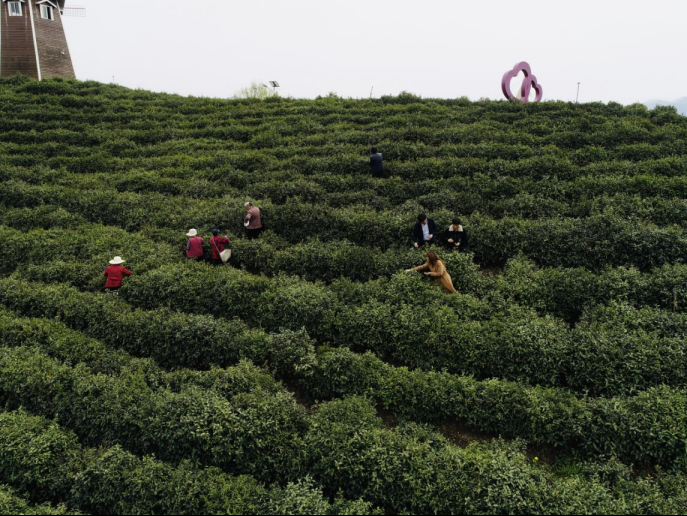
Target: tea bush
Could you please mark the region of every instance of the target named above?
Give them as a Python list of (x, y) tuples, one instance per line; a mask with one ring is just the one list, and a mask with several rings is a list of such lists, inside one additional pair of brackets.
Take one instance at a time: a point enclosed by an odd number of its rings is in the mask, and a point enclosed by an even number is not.
[(0, 512), (3, 514), (19, 514), (31, 516), (36, 515), (52, 515), (81, 514), (77, 512), (68, 512), (64, 506), (53, 507), (48, 504), (44, 504), (36, 506), (31, 504), (24, 499), (20, 497), (11, 489), (4, 485), (0, 485)]
[[(248, 476), (229, 476), (214, 468), (198, 469), (186, 461), (174, 467), (149, 455), (139, 457), (125, 451), (119, 446), (108, 448), (84, 449), (75, 439), (74, 434), (66, 431), (53, 422), (19, 411), (0, 414), (0, 435), (6, 438), (12, 437), (12, 447), (7, 447), (5, 440), (0, 448), (3, 459), (0, 478), (17, 489), (23, 489), (37, 480), (35, 476), (39, 464), (42, 483), (48, 487), (50, 496), (64, 502), (55, 509), (47, 505), (31, 506), (5, 486), (0, 487), (0, 503), (4, 513), (39, 514), (177, 514), (281, 514), (280, 509), (300, 497), (308, 500), (310, 505), (331, 514), (347, 514), (373, 511), (371, 505), (362, 501), (348, 501), (341, 499), (332, 505), (322, 495), (322, 491), (308, 479), (283, 489), (275, 487), (268, 489)], [(67, 475), (55, 484), (49, 477), (57, 478), (67, 471)], [(40, 496), (32, 491), (32, 497)]]
[[(82, 365), (72, 368), (63, 365), (36, 350), (20, 348), (0, 351), (0, 368), (3, 372), (0, 389), (4, 405), (26, 407), (41, 414), (67, 422), (88, 443), (122, 444), (134, 453), (155, 454), (164, 459), (175, 461), (187, 459), (209, 466), (216, 466), (246, 473), (258, 472), (264, 479), (271, 480), (291, 466), (295, 446), (306, 426), (303, 410), (294, 401), (292, 395), (284, 393), (238, 393), (229, 400), (214, 391), (192, 386), (186, 387), (176, 393), (147, 385), (139, 371), (127, 370), (116, 376), (95, 375)], [(46, 385), (46, 377), (52, 378)]]

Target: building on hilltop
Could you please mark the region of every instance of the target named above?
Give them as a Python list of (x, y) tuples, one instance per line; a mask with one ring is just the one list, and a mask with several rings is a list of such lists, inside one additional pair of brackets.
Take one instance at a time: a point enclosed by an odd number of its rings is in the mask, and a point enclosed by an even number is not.
[(64, 7), (66, 0), (1, 0), (0, 5), (0, 78), (21, 74), (40, 80), (57, 76), (74, 79), (75, 75), (62, 21)]

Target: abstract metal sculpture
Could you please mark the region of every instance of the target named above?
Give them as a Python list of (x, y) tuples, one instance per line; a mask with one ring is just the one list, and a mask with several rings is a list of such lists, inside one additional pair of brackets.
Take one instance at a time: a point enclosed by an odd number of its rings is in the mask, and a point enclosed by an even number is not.
[[(524, 61), (519, 63), (511, 70), (505, 73), (502, 79), (502, 90), (507, 99), (524, 103), (529, 102), (529, 97), (532, 87), (536, 92), (536, 96), (533, 102), (538, 102), (542, 100), (543, 94), (543, 90), (536, 77), (532, 74), (530, 65)], [(512, 93), (510, 85), (512, 79), (516, 77), (522, 71), (525, 76), (520, 89), (520, 96), (517, 97)]]

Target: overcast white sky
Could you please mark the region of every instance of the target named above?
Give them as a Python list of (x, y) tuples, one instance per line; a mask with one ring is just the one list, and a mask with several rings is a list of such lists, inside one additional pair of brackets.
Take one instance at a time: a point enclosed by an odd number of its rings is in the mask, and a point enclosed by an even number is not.
[(346, 97), (368, 97), (373, 86), (373, 97), (408, 91), (427, 97), (501, 98), (500, 77), (518, 61), (527, 60), (544, 88), (545, 99), (575, 100), (577, 82), (581, 82), (580, 101), (614, 101), (629, 103), (657, 98), (673, 100), (687, 95), (687, 0), (578, 0), (574, 2), (555, 0), (288, 0), (67, 0), (67, 6), (85, 6), (87, 18), (64, 18), (77, 78), (119, 83), (129, 87), (199, 96), (228, 97), (253, 81), (279, 80), (282, 96), (313, 97), (333, 92)]

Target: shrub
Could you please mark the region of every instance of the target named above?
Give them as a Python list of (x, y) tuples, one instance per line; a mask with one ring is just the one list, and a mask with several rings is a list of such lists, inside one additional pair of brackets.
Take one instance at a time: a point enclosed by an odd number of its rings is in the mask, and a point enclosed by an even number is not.
[(0, 474), (2, 482), (15, 486), (21, 491), (31, 493), (33, 498), (41, 501), (52, 500), (64, 501), (67, 497), (76, 473), (82, 466), (79, 444), (74, 434), (64, 432), (54, 423), (41, 418), (32, 416), (25, 412), (0, 413)]
[(18, 496), (8, 487), (0, 485), (0, 513), (5, 514), (40, 515), (54, 515), (79, 514), (81, 513), (69, 511), (63, 506), (53, 507), (47, 504), (37, 506), (33, 506), (23, 499)]

